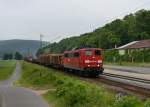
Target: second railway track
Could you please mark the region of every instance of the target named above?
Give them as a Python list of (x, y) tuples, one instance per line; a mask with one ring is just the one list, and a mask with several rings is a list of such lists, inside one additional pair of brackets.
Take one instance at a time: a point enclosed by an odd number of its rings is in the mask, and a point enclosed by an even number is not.
[(143, 79), (139, 78), (126, 76), (113, 74), (108, 73), (104, 73), (104, 74), (99, 77), (100, 78), (94, 79), (92, 80), (97, 81), (98, 81), (102, 83), (104, 83), (108, 85), (113, 86), (124, 89), (125, 90), (129, 91), (135, 94), (144, 98), (150, 98), (150, 80)]
[(70, 76), (74, 76), (84, 81), (95, 83), (100, 86), (103, 84), (107, 86), (108, 86), (108, 88), (120, 93), (127, 93), (124, 95), (128, 94), (126, 95), (135, 95), (143, 99), (145, 99), (150, 98), (150, 80), (143, 79), (139, 78), (126, 76), (113, 74), (105, 73), (101, 75), (97, 78), (91, 78), (76, 76), (71, 74), (65, 73), (65, 74)]
[(150, 86), (150, 80), (146, 79), (139, 78), (130, 76), (120, 75), (108, 73), (103, 73), (104, 76), (107, 76), (117, 78), (129, 80), (137, 82), (149, 84)]

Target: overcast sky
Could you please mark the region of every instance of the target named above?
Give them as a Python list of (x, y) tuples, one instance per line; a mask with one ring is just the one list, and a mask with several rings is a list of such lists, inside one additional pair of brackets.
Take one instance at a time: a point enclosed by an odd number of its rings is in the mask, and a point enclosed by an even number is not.
[(39, 40), (39, 35), (42, 34), (44, 35), (43, 39), (49, 41), (55, 41), (54, 39), (58, 40), (64, 38), (72, 36), (77, 36), (83, 33), (89, 32), (92, 31), (97, 28), (102, 26), (107, 23), (112, 21), (112, 20), (117, 18), (121, 18), (129, 13), (134, 12), (138, 10), (143, 8), (146, 9), (150, 9), (150, 0), (0, 0), (0, 40), (13, 39), (26, 39)]

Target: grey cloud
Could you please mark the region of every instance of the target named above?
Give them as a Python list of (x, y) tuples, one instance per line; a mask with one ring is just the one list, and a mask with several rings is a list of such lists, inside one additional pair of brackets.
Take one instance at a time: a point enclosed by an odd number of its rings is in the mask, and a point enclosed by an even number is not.
[[(94, 0), (0, 0), (0, 39), (11, 39), (15, 38), (22, 39), (39, 39), (39, 34), (41, 33), (45, 35), (44, 39), (49, 41), (57, 36), (62, 36), (62, 38), (70, 36), (80, 35), (79, 34), (91, 31), (98, 27), (102, 26), (107, 23), (116, 18), (121, 18), (125, 15), (131, 12), (134, 12), (139, 9), (135, 9), (137, 10), (133, 10), (138, 6), (149, 0)], [(149, 5), (145, 5), (145, 6), (138, 8), (140, 9), (143, 8), (149, 9)]]

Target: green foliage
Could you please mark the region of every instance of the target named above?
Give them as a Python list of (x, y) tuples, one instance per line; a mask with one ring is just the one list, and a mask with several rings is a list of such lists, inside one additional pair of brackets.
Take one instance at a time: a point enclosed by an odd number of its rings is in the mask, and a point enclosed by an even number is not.
[(5, 53), (3, 57), (3, 60), (11, 60), (12, 59), (19, 60), (23, 59), (23, 55), (19, 52), (15, 52), (14, 54), (12, 53)]
[(9, 78), (12, 74), (14, 71), (16, 63), (16, 61), (11, 61), (13, 60), (9, 61), (11, 60), (7, 61), (0, 61), (0, 80), (4, 80)]
[(104, 51), (103, 56), (104, 54), (104, 60), (108, 62), (114, 62), (119, 61), (119, 54), (118, 50), (113, 49), (115, 50)]
[(150, 99), (146, 101), (144, 107), (150, 107)]
[(143, 102), (137, 98), (135, 97), (127, 96), (125, 97), (124, 97), (120, 99), (117, 101), (116, 102), (114, 105), (114, 107), (144, 107)]
[(114, 100), (113, 97), (113, 95), (102, 88), (99, 88), (93, 85), (91, 85), (84, 83), (84, 85), (81, 81), (81, 83), (78, 81), (72, 81), (65, 83), (57, 88), (56, 94), (56, 98), (58, 98), (64, 101), (65, 101), (65, 105), (63, 106), (67, 107), (65, 106), (74, 107), (83, 107), (81, 106), (88, 107), (104, 107), (102, 106), (106, 107), (110, 106)]
[(107, 24), (103, 27), (97, 29), (92, 32), (84, 34), (81, 35), (77, 37), (73, 37), (64, 39), (57, 43), (54, 43), (42, 49), (37, 53), (44, 53), (44, 50), (48, 49), (53, 53), (61, 53), (65, 51), (66, 50), (70, 50), (76, 48), (90, 47), (97, 48), (97, 47), (100, 48), (108, 49), (115, 48), (115, 46), (121, 46), (130, 42), (133, 41), (146, 39), (150, 39), (150, 11), (146, 10), (140, 10), (134, 14), (130, 14), (126, 16), (122, 19), (117, 19)]
[[(150, 49), (145, 49), (147, 50), (133, 50), (129, 53), (126, 52), (125, 55), (120, 56), (118, 50), (113, 50), (105, 51), (104, 54), (104, 58), (106, 62), (120, 62), (118, 61), (125, 62), (144, 62), (142, 63), (146, 62), (144, 63), (149, 62), (150, 62)], [(114, 59), (115, 57), (115, 61)]]
[(113, 94), (109, 92), (104, 88), (93, 85), (89, 83), (78, 80), (79, 79), (69, 77), (64, 75), (64, 74), (56, 72), (55, 70), (50, 69), (50, 70), (44, 67), (37, 65), (24, 62), (23, 61), (22, 68), (23, 66), (23, 71), (21, 79), (20, 78), (19, 83), (25, 86), (33, 87), (33, 86), (37, 88), (52, 87), (56, 88), (52, 95), (52, 91), (49, 91), (45, 96), (48, 98), (53, 95), (53, 98), (56, 98), (57, 101), (61, 101), (61, 105), (58, 106), (60, 107), (84, 107), (82, 106), (89, 107), (110, 107), (111, 105), (114, 101), (114, 94)]
[(20, 60), (24, 58), (23, 57), (21, 53), (17, 52), (15, 54), (15, 58), (16, 60)]
[(97, 86), (97, 85), (86, 82), (84, 82), (74, 77), (70, 77), (65, 75), (64, 74), (52, 69), (50, 69), (37, 65), (24, 62), (23, 63), (22, 68), (23, 66), (23, 71), (21, 79), (18, 82), (24, 86), (43, 88), (45, 89), (50, 88), (50, 89), (44, 96), (50, 103), (51, 104), (56, 107), (149, 107), (149, 101), (144, 102), (139, 99), (135, 97), (127, 96), (122, 97), (118, 99), (115, 96), (115, 94), (109, 91), (103, 87)]
[(13, 54), (11, 53), (5, 53), (3, 56), (3, 60), (8, 60), (13, 59)]

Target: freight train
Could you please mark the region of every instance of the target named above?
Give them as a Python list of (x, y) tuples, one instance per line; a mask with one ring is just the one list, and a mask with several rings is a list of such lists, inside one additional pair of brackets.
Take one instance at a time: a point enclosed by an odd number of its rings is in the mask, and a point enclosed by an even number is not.
[(103, 62), (102, 49), (96, 48), (83, 48), (85, 49), (81, 49), (70, 51), (66, 51), (62, 54), (43, 54), (39, 56), (37, 60), (34, 60), (28, 59), (28, 61), (36, 63), (39, 63), (41, 65), (49, 66), (51, 67), (63, 69), (66, 72), (68, 72), (80, 75), (81, 76), (96, 77), (103, 73)]

